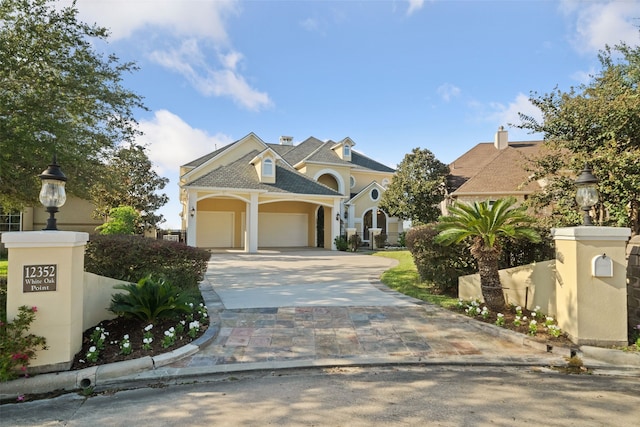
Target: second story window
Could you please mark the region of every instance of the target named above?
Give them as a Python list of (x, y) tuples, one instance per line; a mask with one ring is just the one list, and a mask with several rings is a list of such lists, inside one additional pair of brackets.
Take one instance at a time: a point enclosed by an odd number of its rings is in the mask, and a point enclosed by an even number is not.
[(345, 144), (343, 147), (343, 154), (345, 158), (349, 158), (351, 155), (351, 153), (350, 148), (351, 148), (349, 144)]
[(264, 177), (265, 176), (273, 176), (274, 174), (274, 167), (273, 160), (268, 158), (263, 161), (263, 163), (262, 168)]

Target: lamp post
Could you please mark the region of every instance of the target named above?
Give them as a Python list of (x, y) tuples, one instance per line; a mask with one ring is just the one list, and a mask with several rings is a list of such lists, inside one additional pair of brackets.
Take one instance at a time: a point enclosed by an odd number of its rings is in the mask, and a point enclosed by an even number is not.
[(43, 230), (57, 230), (57, 224), (55, 214), (59, 210), (58, 208), (64, 205), (66, 199), (65, 184), (67, 179), (57, 163), (56, 155), (54, 153), (52, 162), (45, 171), (38, 176), (42, 181), (42, 187), (39, 196), (40, 201), (46, 209), (50, 216), (47, 220), (46, 228)]
[(598, 181), (596, 177), (593, 175), (591, 166), (586, 162), (584, 168), (578, 177), (575, 182), (577, 188), (576, 191), (576, 201), (577, 203), (583, 211), (583, 225), (588, 226), (594, 225), (590, 215), (591, 208), (598, 203), (599, 197), (597, 186)]

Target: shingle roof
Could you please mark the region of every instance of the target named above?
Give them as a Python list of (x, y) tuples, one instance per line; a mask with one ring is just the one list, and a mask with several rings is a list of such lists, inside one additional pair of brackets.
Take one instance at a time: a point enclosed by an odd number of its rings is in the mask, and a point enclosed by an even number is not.
[(206, 174), (186, 184), (188, 186), (241, 189), (250, 190), (264, 190), (277, 193), (291, 193), (335, 196), (341, 194), (330, 188), (296, 171), (285, 163), (276, 161), (276, 184), (260, 183), (255, 167), (249, 163), (260, 152), (255, 150), (229, 164), (221, 166)]
[(499, 150), (491, 143), (481, 143), (477, 145), (450, 164), (449, 189), (454, 193), (507, 193), (517, 191), (534, 191), (540, 187), (534, 182), (524, 185), (531, 173), (527, 171), (526, 163), (539, 154), (543, 146), (543, 141), (533, 141), (529, 142), (510, 142), (507, 148)]
[(352, 163), (362, 168), (370, 169), (375, 171), (384, 172), (394, 173), (395, 169), (382, 164), (376, 161), (357, 152), (352, 150), (351, 155), (352, 159)]
[(296, 146), (284, 146), (277, 144), (268, 144), (291, 165), (295, 165), (303, 161), (338, 164), (336, 165), (354, 165), (358, 167), (375, 171), (393, 173), (395, 170), (353, 150), (351, 152), (352, 158), (351, 162), (343, 160), (331, 149), (337, 142), (331, 141), (322, 141), (314, 137), (310, 137)]
[(187, 167), (197, 167), (205, 163), (209, 160), (213, 158), (220, 153), (228, 149), (238, 143), (240, 141), (236, 141), (232, 143), (223, 147), (203, 156), (188, 163), (182, 166)]

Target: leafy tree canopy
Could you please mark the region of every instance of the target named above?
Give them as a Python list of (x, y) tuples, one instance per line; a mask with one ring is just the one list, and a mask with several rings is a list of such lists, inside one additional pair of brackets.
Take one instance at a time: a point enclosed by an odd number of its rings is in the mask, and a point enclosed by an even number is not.
[(153, 213), (168, 202), (167, 194), (157, 192), (165, 187), (168, 182), (168, 178), (160, 177), (152, 168), (152, 163), (148, 158), (144, 147), (133, 144), (128, 147), (122, 147), (108, 163), (104, 168), (103, 174), (108, 178), (96, 183), (91, 190), (91, 197), (97, 207), (95, 212), (96, 216), (105, 219), (111, 216), (109, 212), (112, 208), (120, 206), (130, 206), (139, 213), (142, 227), (147, 229), (153, 228), (163, 221), (163, 216)]
[(390, 215), (418, 223), (427, 223), (435, 221), (440, 214), (439, 203), (444, 199), (446, 178), (449, 173), (449, 167), (435, 158), (432, 152), (426, 149), (414, 148), (411, 153), (407, 154), (398, 166), (396, 173), (381, 199), (379, 207)]
[(115, 235), (113, 234), (132, 235), (140, 231), (140, 215), (132, 206), (122, 206), (111, 209), (109, 213), (109, 220), (95, 229), (102, 235)]
[(552, 205), (554, 213), (550, 218), (550, 226), (576, 225), (582, 221), (574, 200), (575, 194), (574, 179), (587, 161), (591, 164), (599, 181), (599, 189), (602, 203), (598, 207), (595, 219), (600, 225), (607, 225), (631, 227), (634, 234), (640, 233), (640, 47), (631, 48), (625, 43), (601, 50), (599, 57), (602, 69), (589, 83), (564, 92), (557, 89), (543, 96), (532, 92), (531, 102), (543, 112), (543, 121), (539, 123), (531, 117), (522, 114), (519, 127), (542, 133), (550, 150), (549, 154), (538, 160), (534, 168), (534, 179), (545, 178), (548, 184), (543, 191), (530, 198), (531, 204), (537, 208)]
[(103, 165), (122, 141), (132, 141), (139, 134), (133, 112), (136, 108), (144, 108), (141, 97), (122, 87), (122, 75), (137, 70), (133, 63), (122, 63), (113, 55), (105, 57), (95, 51), (94, 44), (106, 40), (108, 33), (105, 28), (78, 21), (75, 5), (56, 9), (54, 0), (0, 0), (0, 131), (0, 207), (5, 209), (18, 208), (37, 203), (40, 183), (37, 177), (56, 153), (60, 165), (68, 179), (68, 192), (81, 197), (87, 197), (89, 188), (102, 178)]

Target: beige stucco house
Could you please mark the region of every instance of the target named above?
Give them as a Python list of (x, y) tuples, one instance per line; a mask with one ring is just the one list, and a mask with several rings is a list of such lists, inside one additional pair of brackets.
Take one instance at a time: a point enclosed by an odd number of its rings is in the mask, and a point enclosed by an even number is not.
[(541, 155), (544, 149), (544, 141), (509, 141), (507, 131), (502, 126), (495, 134), (494, 142), (484, 142), (478, 144), (449, 164), (450, 172), (448, 179), (448, 193), (442, 206), (443, 214), (447, 213), (447, 207), (455, 202), (494, 201), (498, 199), (513, 196), (520, 202), (525, 201), (533, 193), (543, 188), (544, 181), (530, 181), (531, 172), (529, 166), (530, 161)]
[[(91, 213), (95, 210), (95, 206), (89, 201), (74, 196), (68, 195), (65, 203), (56, 214), (57, 225), (58, 229), (66, 231), (75, 231), (93, 233), (96, 227), (102, 224), (102, 220), (93, 218)], [(0, 233), (11, 231), (25, 231), (42, 230), (46, 225), (49, 215), (43, 206), (39, 205), (34, 207), (27, 207), (20, 211), (4, 212), (0, 209)]]
[(379, 200), (396, 171), (353, 150), (355, 143), (349, 137), (338, 142), (324, 141), (311, 137), (294, 146), (292, 137), (281, 137), (279, 144), (267, 143), (251, 133), (235, 142), (180, 167), (180, 198), (182, 206), (182, 227), (187, 231), (187, 243), (192, 246), (207, 248), (240, 248), (247, 252), (256, 252), (259, 248), (276, 247), (322, 247), (335, 250), (335, 236), (344, 235), (347, 229), (355, 230), (365, 242), (370, 242), (370, 229), (379, 229), (389, 236), (389, 242), (395, 242), (402, 229), (402, 221), (388, 216), (378, 209)]

